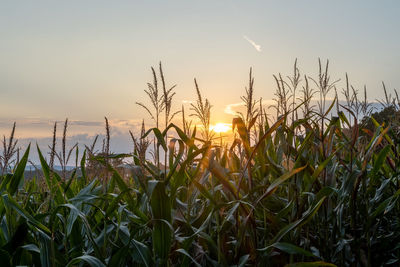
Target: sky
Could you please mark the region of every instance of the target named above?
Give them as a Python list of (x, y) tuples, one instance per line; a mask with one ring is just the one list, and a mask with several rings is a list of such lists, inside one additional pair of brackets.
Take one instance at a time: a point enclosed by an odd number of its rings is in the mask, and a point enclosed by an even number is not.
[(340, 92), (346, 71), (356, 89), (367, 85), (369, 98), (373, 100), (382, 96), (381, 82), (385, 81), (389, 90), (399, 87), (400, 54), (398, 49), (400, 41), (400, 1), (310, 1), (132, 1), (0, 1), (0, 135), (9, 134), (13, 121), (17, 122), (16, 136), (23, 140), (48, 140), (52, 133), (52, 126), (55, 121), (61, 122), (68, 117), (70, 121), (69, 134), (82, 142), (92, 139), (94, 134), (103, 132), (105, 115), (110, 120), (115, 141), (116, 150), (124, 150), (128, 130), (138, 131), (142, 117), (150, 126), (151, 120), (135, 102), (149, 103), (143, 90), (152, 79), (150, 67), (162, 62), (167, 84), (177, 84), (173, 110), (180, 109), (181, 105), (195, 99), (196, 95), (193, 79), (197, 79), (203, 95), (209, 99), (212, 105), (212, 122), (230, 122), (233, 115), (226, 112), (237, 107), (248, 81), (249, 67), (253, 68), (256, 96), (268, 100), (274, 97), (275, 83), (272, 75), (280, 72), (286, 76), (292, 72), (293, 62), (297, 58), (301, 73), (315, 78), (318, 71), (318, 58), (329, 59), (332, 79), (341, 79), (337, 86)]

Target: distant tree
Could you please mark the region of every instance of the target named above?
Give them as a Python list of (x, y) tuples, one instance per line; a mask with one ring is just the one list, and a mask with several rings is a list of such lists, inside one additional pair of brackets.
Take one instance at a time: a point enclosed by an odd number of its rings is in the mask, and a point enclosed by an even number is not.
[(391, 127), (390, 132), (392, 132), (395, 139), (399, 139), (398, 135), (400, 134), (400, 110), (396, 109), (397, 108), (393, 105), (389, 105), (384, 108), (380, 111), (374, 113), (369, 116), (365, 116), (362, 120), (362, 124), (364, 129), (371, 130), (369, 131), (374, 132), (376, 128), (371, 118), (372, 117), (379, 123)]

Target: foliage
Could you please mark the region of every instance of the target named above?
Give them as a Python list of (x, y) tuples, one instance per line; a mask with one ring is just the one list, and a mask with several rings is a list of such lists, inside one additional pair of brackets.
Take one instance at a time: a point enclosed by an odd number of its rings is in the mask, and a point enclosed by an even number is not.
[[(156, 128), (141, 133), (144, 147), (148, 147), (147, 135), (154, 135), (156, 150), (164, 150), (167, 156), (165, 167), (158, 167), (156, 161), (149, 161), (138, 153), (141, 141), (136, 139), (136, 152), (130, 155), (101, 154), (96, 156), (92, 148), (88, 148), (80, 162), (79, 171), (64, 179), (49, 166), (37, 146), (44, 176), (25, 181), (23, 175), (30, 151), (29, 146), (13, 173), (2, 175), (0, 186), (0, 258), (3, 266), (20, 265), (51, 266), (240, 266), (372, 266), (400, 264), (400, 205), (399, 201), (400, 144), (387, 126), (374, 121), (373, 128), (367, 136), (361, 136), (362, 127), (353, 116), (354, 123), (341, 111), (338, 116), (327, 118), (337, 100), (324, 108), (326, 93), (331, 87), (326, 67), (316, 84), (321, 87), (319, 113), (311, 107), (308, 97), (297, 104), (286, 88), (283, 77), (277, 78), (280, 101), (276, 121), (255, 124), (253, 118), (246, 120), (236, 118), (233, 123), (238, 135), (230, 147), (223, 148), (215, 144), (198, 139), (195, 131), (183, 130), (170, 122), (164, 130)], [(128, 156), (145, 171), (133, 173), (127, 180), (110, 163)], [(88, 160), (103, 166), (107, 171), (98, 176), (86, 169)], [(248, 91), (246, 101), (252, 108), (251, 116), (265, 116), (254, 112), (254, 101)], [(304, 110), (305, 117), (299, 118), (296, 111)], [(165, 139), (172, 130), (177, 137)], [(309, 96), (312, 91), (305, 85), (305, 95)], [(296, 86), (300, 77), (295, 66)], [(250, 85), (253, 91), (252, 77), (250, 73)], [(249, 137), (252, 133), (255, 137), (252, 142)]]

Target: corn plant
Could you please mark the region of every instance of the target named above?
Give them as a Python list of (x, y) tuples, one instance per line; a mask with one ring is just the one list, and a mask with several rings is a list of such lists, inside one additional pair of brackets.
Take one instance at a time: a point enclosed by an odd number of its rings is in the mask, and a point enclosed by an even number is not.
[[(358, 98), (356, 90), (347, 91), (352, 104), (340, 106), (337, 96), (330, 104), (327, 100), (328, 90), (335, 90), (334, 83), (329, 82), (328, 67), (322, 68), (313, 89), (307, 76), (301, 79), (296, 60), (293, 77), (277, 76), (276, 116), (274, 121), (268, 119), (261, 100), (256, 110), (254, 102), (252, 73), (244, 99), (247, 109), (246, 117), (234, 119), (233, 124), (238, 136), (230, 145), (223, 147), (209, 139), (199, 136), (194, 127), (183, 118), (184, 127), (172, 123), (169, 110), (164, 129), (152, 128), (146, 131), (143, 126), (139, 137), (132, 136), (135, 151), (130, 154), (119, 154), (95, 152), (96, 137), (91, 147), (87, 146), (72, 175), (66, 178), (46, 160), (37, 145), (36, 150), (40, 159), (42, 175), (29, 180), (24, 180), (24, 171), (32, 149), (30, 145), (9, 173), (4, 173), (0, 180), (0, 255), (2, 266), (28, 265), (33, 266), (371, 266), (399, 265), (400, 260), (400, 205), (399, 200), (400, 142), (393, 129), (399, 125), (388, 125), (375, 113), (366, 113), (373, 127), (366, 129), (357, 112)], [(146, 157), (150, 134), (154, 137), (154, 152), (164, 149), (166, 157), (164, 167)], [(122, 176), (113, 162), (127, 158), (142, 171), (133, 171), (129, 177)], [(209, 120), (211, 105), (202, 98), (196, 85), (198, 97), (195, 107)], [(156, 97), (156, 78), (150, 89), (157, 105), (163, 99)], [(314, 108), (310, 100), (315, 91), (320, 98), (318, 106)], [(172, 97), (163, 88), (165, 104), (171, 104)], [(154, 118), (168, 107), (155, 106)], [(107, 170), (109, 180), (104, 182), (104, 172), (95, 172), (101, 168)], [(338, 113), (333, 116), (331, 112), (336, 105)], [(166, 138), (172, 131), (175, 136)], [(297, 116), (300, 109), (304, 115)]]

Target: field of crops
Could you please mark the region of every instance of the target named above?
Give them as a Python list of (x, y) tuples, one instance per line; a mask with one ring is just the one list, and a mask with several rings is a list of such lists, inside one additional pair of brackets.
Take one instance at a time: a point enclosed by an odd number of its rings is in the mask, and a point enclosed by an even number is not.
[[(143, 130), (141, 136), (132, 136), (135, 149), (132, 154), (113, 154), (109, 148), (110, 130), (106, 119), (106, 136), (101, 153), (88, 146), (73, 172), (54, 171), (54, 161), (66, 166), (71, 153), (79, 154), (77, 146), (66, 152), (64, 135), (61, 152), (57, 152), (54, 141), (49, 159), (33, 144), (17, 160), (14, 133), (3, 141), (4, 146), (1, 161), (3, 173), (0, 186), (0, 266), (30, 265), (39, 266), (306, 266), (387, 266), (400, 264), (400, 155), (399, 117), (400, 103), (397, 95), (391, 96), (384, 87), (385, 98), (380, 104), (388, 114), (385, 120), (368, 102), (366, 96), (352, 87), (347, 79), (342, 91), (328, 75), (328, 65), (320, 63), (319, 74), (315, 79), (300, 75), (295, 63), (293, 73), (287, 78), (277, 74), (275, 105), (270, 110), (254, 97), (254, 80), (251, 71), (243, 100), (246, 110), (233, 120), (234, 137), (224, 140), (210, 130), (211, 104), (203, 95), (195, 79), (196, 98), (189, 111), (174, 112), (173, 98), (175, 89), (166, 85), (161, 65), (153, 71), (154, 78), (145, 93), (149, 98), (149, 102), (138, 103), (154, 122), (155, 128)], [(25, 168), (31, 153), (39, 153), (42, 175), (29, 180), (24, 179)], [(118, 167), (119, 162), (131, 159), (135, 165), (130, 174), (122, 174)], [(333, 101), (328, 99), (328, 95), (336, 95)]]

